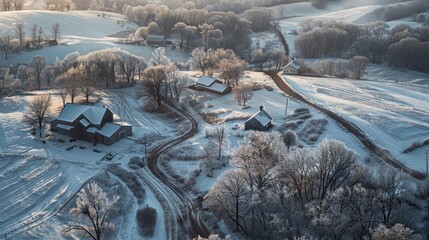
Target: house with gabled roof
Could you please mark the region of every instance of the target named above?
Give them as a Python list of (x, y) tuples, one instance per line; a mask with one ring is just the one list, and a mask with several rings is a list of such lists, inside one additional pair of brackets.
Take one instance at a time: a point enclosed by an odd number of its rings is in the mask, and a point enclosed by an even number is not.
[(260, 106), (260, 110), (248, 119), (245, 123), (245, 130), (251, 130), (266, 131), (270, 129), (273, 125), (273, 122), (274, 118), (272, 117), (265, 111), (263, 106)]
[(298, 61), (293, 58), (294, 59), (290, 62), (282, 69), (284, 74), (289, 74), (296, 75), (300, 74), (300, 71), (302, 67), (299, 63)]
[(132, 135), (132, 126), (124, 123), (119, 124), (113, 122), (113, 112), (105, 106), (104, 107), (88, 106), (84, 105), (67, 103), (62, 110), (57, 119), (53, 120), (51, 123), (51, 130), (70, 137), (73, 138), (90, 142), (99, 143), (110, 145), (127, 136)]
[(223, 95), (229, 92), (230, 92), (230, 87), (227, 85), (223, 84), (223, 82), (215, 78), (214, 78), (207, 76), (202, 76), (197, 79), (197, 80), (195, 85), (196, 89), (201, 90), (208, 91)]

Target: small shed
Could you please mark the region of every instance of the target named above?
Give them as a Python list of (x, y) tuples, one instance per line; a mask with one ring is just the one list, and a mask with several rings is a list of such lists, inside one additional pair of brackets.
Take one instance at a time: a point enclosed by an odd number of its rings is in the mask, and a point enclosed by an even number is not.
[(163, 47), (165, 47), (167, 42), (165, 37), (164, 35), (160, 35), (148, 34), (146, 37), (146, 44), (150, 46)]
[(286, 65), (283, 69), (283, 73), (285, 74), (289, 74), (296, 75), (300, 74), (300, 71), (302, 66), (294, 59)]
[(273, 125), (273, 117), (272, 117), (265, 111), (263, 106), (260, 106), (260, 110), (246, 121), (245, 124), (245, 130), (249, 130), (266, 131), (270, 129)]

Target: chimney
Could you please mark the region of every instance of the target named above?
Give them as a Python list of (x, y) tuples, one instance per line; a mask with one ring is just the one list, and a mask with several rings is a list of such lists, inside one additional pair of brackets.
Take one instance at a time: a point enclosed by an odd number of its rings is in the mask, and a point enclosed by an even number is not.
[(264, 106), (262, 104), (260, 107), (261, 112), (263, 109), (264, 111)]

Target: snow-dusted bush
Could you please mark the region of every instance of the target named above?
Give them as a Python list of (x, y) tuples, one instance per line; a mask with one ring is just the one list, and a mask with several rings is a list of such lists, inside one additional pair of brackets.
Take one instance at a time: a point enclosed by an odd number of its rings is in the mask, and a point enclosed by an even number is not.
[(133, 193), (139, 203), (142, 203), (144, 199), (145, 195), (145, 191), (141, 183), (135, 173), (130, 172), (117, 165), (108, 165), (108, 171), (112, 173), (122, 180)]
[(145, 207), (137, 210), (136, 217), (136, 218), (139, 228), (140, 233), (144, 236), (148, 237), (153, 236), (155, 230), (157, 218), (157, 214), (156, 209), (155, 209), (151, 207), (147, 206)]
[(413, 151), (418, 148), (428, 145), (429, 145), (429, 138), (423, 141), (424, 142), (418, 141), (414, 142), (408, 147), (402, 152), (404, 153), (408, 153)]
[(325, 127), (327, 123), (327, 119), (313, 119), (309, 121), (308, 121), (304, 127), (298, 134), (298, 135), (302, 140), (308, 144), (314, 144), (318, 139), (321, 134), (325, 131)]
[(129, 162), (128, 165), (131, 169), (136, 169), (143, 168), (145, 165), (144, 160), (142, 158), (136, 157), (132, 157)]

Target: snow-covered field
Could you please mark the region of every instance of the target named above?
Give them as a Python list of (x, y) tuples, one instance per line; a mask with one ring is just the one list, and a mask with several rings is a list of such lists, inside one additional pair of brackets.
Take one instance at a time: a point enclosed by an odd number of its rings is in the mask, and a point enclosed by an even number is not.
[[(45, 144), (31, 134), (32, 128), (23, 121), (27, 103), (37, 94), (53, 92), (36, 92), (27, 95), (8, 97), (0, 100), (0, 181), (2, 185), (0, 189), (0, 239), (33, 238), (39, 233), (48, 233), (54, 239), (62, 238), (61, 233), (64, 223), (56, 218), (57, 212), (74, 197), (75, 193), (90, 179), (104, 170), (107, 164), (119, 164), (124, 168), (131, 171), (128, 167), (128, 161), (132, 156), (144, 156), (144, 147), (139, 141), (145, 134), (149, 140), (148, 149), (158, 145), (160, 140), (167, 138), (179, 130), (176, 125), (161, 115), (142, 113), (141, 109), (142, 103), (134, 98), (134, 92), (132, 88), (116, 90), (108, 90), (98, 93), (101, 99), (97, 104), (107, 105), (119, 116), (115, 117), (133, 124), (134, 135), (129, 139), (124, 139), (110, 146), (98, 144), (97, 146), (83, 141), (69, 142), (69, 138), (61, 135), (55, 135)], [(121, 219), (117, 233), (118, 238), (136, 239), (140, 236), (137, 230), (134, 213), (125, 215), (126, 219)], [(164, 239), (166, 235), (165, 229), (162, 224), (163, 211), (152, 192), (147, 189), (144, 203), (157, 209), (160, 220), (153, 239)], [(56, 117), (61, 104), (59, 96), (53, 95), (54, 103), (52, 117)], [(115, 154), (112, 161), (102, 160), (107, 153)], [(36, 225), (39, 229), (34, 232), (30, 229)], [(59, 138), (63, 138), (66, 142), (58, 142)], [(131, 196), (122, 196), (133, 200)], [(94, 148), (101, 152), (93, 152)], [(139, 206), (134, 205), (134, 210)], [(66, 149), (73, 146), (71, 150)]]
[(341, 115), (356, 125), (379, 145), (389, 151), (393, 156), (412, 168), (421, 171), (425, 171), (425, 148), (421, 148), (405, 155), (402, 151), (416, 141), (421, 141), (425, 139), (429, 136), (429, 87), (422, 85), (415, 85), (402, 83), (375, 81), (364, 81), (348, 80), (333, 78), (320, 78), (296, 76), (284, 76), (287, 82), (295, 89), (309, 99), (318, 104), (332, 110)]
[[(143, 57), (148, 60), (150, 58), (154, 48), (148, 46), (119, 44), (117, 35), (124, 35), (120, 38), (126, 38), (129, 34), (134, 32), (139, 27), (135, 24), (127, 21), (124, 15), (113, 13), (105, 13), (97, 11), (74, 11), (64, 12), (42, 11), (27, 10), (27, 11), (0, 12), (0, 36), (9, 35), (15, 35), (15, 30), (18, 23), (23, 22), (25, 27), (27, 38), (30, 38), (31, 29), (34, 23), (43, 29), (46, 38), (51, 38), (51, 29), (53, 24), (59, 23), (61, 35), (59, 41), (60, 45), (54, 46), (45, 46), (43, 49), (30, 51), (23, 51), (19, 53), (10, 53), (8, 61), (4, 60), (3, 54), (0, 54), (0, 65), (6, 65), (20, 63), (29, 63), (34, 56), (42, 55), (46, 56), (48, 63), (54, 63), (55, 59), (65, 57), (68, 53), (77, 51), (81, 54), (85, 54), (92, 51), (108, 48), (117, 47)], [(167, 48), (166, 52), (173, 61), (183, 61), (187, 56), (185, 53), (177, 49), (173, 50)]]

